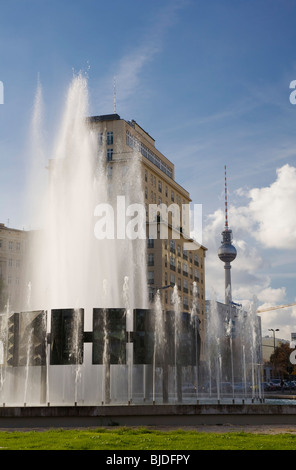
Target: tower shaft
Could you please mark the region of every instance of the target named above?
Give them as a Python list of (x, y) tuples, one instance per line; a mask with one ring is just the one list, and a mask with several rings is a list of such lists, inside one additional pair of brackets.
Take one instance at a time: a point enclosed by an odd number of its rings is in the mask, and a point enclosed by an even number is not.
[(232, 301), (231, 282), (231, 266), (230, 262), (226, 262), (224, 263), (225, 275), (225, 304), (227, 305), (231, 303)]

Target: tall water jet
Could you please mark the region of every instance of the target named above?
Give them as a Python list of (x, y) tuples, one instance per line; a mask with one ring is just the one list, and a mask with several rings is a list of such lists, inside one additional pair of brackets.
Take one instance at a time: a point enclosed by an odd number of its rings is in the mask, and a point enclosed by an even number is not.
[[(103, 279), (113, 288), (107, 304), (110, 308), (120, 306), (121, 296), (120, 285), (126, 275), (129, 279), (130, 290), (137, 299), (137, 306), (146, 302), (146, 292), (143, 288), (146, 284), (145, 263), (141, 263), (145, 255), (145, 240), (131, 240), (127, 237), (123, 240), (111, 239), (97, 240), (94, 233), (95, 219), (95, 208), (100, 204), (110, 203), (114, 207), (114, 197), (110, 192), (110, 187), (106, 172), (106, 157), (98, 151), (96, 134), (87, 123), (88, 109), (88, 91), (86, 78), (80, 75), (73, 79), (69, 90), (59, 131), (48, 166), (48, 186), (43, 195), (39, 195), (41, 206), (38, 212), (37, 226), (39, 230), (32, 244), (32, 251), (35, 261), (30, 260), (30, 269), (28, 276), (31, 287), (31, 308), (78, 308), (83, 305), (86, 311), (101, 303)], [(137, 165), (137, 158), (130, 160), (126, 178), (126, 187), (123, 193), (127, 205), (133, 202), (142, 202), (143, 189), (137, 178), (133, 178)], [(39, 120), (34, 118), (35, 126), (39, 127)], [(132, 263), (137, 256), (138, 263)], [(140, 284), (141, 289), (134, 288)], [(41, 154), (38, 148), (35, 153)], [(131, 180), (134, 186), (131, 191)]]
[(207, 355), (207, 382), (205, 385), (205, 390), (211, 395), (216, 392), (218, 396), (220, 391), (221, 359), (221, 337), (223, 336), (223, 332), (221, 319), (219, 315), (217, 304), (214, 293), (212, 291), (212, 298), (210, 301), (210, 306), (208, 314), (207, 323), (206, 345)]
[(165, 332), (165, 328), (164, 317), (160, 295), (160, 291), (157, 290), (154, 302), (154, 339), (153, 362), (153, 403), (157, 402), (156, 401), (156, 372), (161, 363), (163, 370), (162, 369), (163, 384), (163, 395), (167, 396), (167, 387), (165, 384), (164, 377), (167, 377), (167, 365), (165, 359), (165, 352), (167, 345), (167, 340)]
[(174, 352), (175, 356), (174, 360), (175, 364), (174, 363), (175, 371), (175, 394), (177, 403), (182, 401), (182, 391), (181, 387), (182, 379), (181, 380), (182, 368), (179, 359), (180, 349), (179, 351), (181, 332), (181, 304), (177, 286), (175, 285), (173, 289), (173, 293), (172, 298), (174, 309)]
[(195, 280), (193, 283), (193, 300), (192, 307), (190, 313), (190, 323), (192, 328), (194, 332), (195, 350), (195, 358), (193, 371), (195, 367), (195, 374), (193, 374), (194, 378), (192, 382), (194, 383), (196, 391), (196, 395), (198, 396), (199, 384), (199, 370), (200, 348), (200, 321), (197, 315), (200, 313), (198, 297), (198, 286)]

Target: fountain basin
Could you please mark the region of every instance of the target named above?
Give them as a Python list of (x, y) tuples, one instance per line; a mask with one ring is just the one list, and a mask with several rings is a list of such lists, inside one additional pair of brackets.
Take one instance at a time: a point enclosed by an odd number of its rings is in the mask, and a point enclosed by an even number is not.
[(267, 404), (199, 404), (195, 405), (177, 404), (160, 405), (150, 406), (145, 405), (115, 406), (85, 406), (7, 407), (0, 408), (0, 428), (22, 428), (83, 427), (120, 426), (190, 426), (205, 424), (219, 425), (226, 424), (251, 424), (290, 425), (295, 424), (296, 412), (296, 407), (292, 405)]

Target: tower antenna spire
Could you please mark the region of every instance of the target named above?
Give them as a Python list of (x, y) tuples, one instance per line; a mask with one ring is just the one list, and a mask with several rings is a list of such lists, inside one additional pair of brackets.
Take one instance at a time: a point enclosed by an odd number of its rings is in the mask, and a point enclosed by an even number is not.
[(227, 192), (227, 179), (226, 168), (226, 164), (224, 168), (225, 172), (225, 230), (228, 230), (228, 209)]

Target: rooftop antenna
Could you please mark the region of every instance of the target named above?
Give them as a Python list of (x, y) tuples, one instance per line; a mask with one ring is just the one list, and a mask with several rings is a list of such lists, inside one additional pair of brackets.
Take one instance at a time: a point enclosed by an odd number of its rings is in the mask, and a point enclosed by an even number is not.
[(116, 114), (116, 77), (114, 76), (113, 88), (114, 100), (114, 114)]

